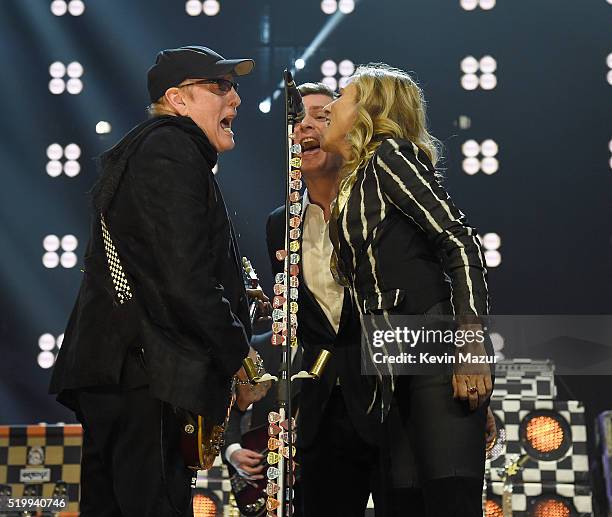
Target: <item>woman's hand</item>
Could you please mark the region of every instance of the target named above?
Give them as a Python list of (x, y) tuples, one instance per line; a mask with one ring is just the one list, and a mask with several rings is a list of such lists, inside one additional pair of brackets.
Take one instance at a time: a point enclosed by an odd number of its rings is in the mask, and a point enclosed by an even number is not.
[(479, 340), (474, 336), (482, 335), (482, 326), (478, 324), (461, 324), (458, 330), (462, 330), (465, 337), (464, 344), (460, 347), (456, 347), (456, 353), (455, 372), (452, 379), (453, 397), (460, 400), (467, 401), (471, 411), (475, 410), (488, 400), (492, 392), (493, 386), (490, 368), (488, 363), (466, 363), (460, 361), (459, 354), (469, 354), (473, 357), (486, 359), (486, 352), (483, 340)]
[(497, 431), (496, 422), (492, 411), (490, 407), (488, 407), (487, 414), (485, 433), (486, 445), (486, 449), (488, 453), (495, 443), (497, 436)]

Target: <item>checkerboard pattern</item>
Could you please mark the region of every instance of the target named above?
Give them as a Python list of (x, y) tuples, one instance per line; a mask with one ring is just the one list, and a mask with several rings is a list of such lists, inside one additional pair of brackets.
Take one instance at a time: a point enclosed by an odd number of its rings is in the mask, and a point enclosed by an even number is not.
[(527, 415), (535, 410), (545, 409), (554, 411), (567, 422), (571, 431), (571, 443), (566, 455), (557, 461), (543, 461), (530, 458), (525, 464), (523, 469), (514, 477), (516, 483), (549, 483), (590, 485), (589, 469), (587, 451), (587, 436), (584, 418), (584, 408), (580, 402), (574, 401), (530, 400), (521, 400), (505, 399), (503, 400), (491, 400), (491, 409), (501, 421), (506, 433), (506, 442), (503, 454), (491, 461), (491, 480), (496, 481), (502, 481), (503, 471), (506, 464), (527, 452), (523, 447), (520, 441), (519, 431), (521, 422)]
[(198, 471), (197, 476), (196, 487), (212, 491), (223, 505), (223, 517), (240, 517), (240, 513), (236, 507), (233, 495), (231, 491), (231, 486), (229, 474), (227, 468), (222, 462), (218, 455), (212, 468), (207, 471)]
[(126, 276), (123, 270), (120, 260), (113, 242), (106, 224), (104, 216), (101, 216), (101, 225), (105, 250), (111, 276), (116, 291), (117, 299), (121, 305), (132, 298), (131, 290)]
[(495, 384), (492, 396), (493, 399), (545, 399), (552, 400), (556, 395), (556, 388), (553, 376), (543, 375), (528, 372), (523, 374), (512, 374), (496, 377)]
[[(24, 493), (24, 488), (34, 485), (33, 481), (27, 481), (22, 477), (30, 471), (44, 473), (46, 468), (48, 472), (48, 481), (36, 483), (40, 497), (52, 497), (57, 483), (65, 482), (69, 503), (67, 511), (58, 514), (64, 517), (78, 516), (80, 465), (82, 441), (82, 429), (80, 425), (29, 425), (27, 426), (0, 426), (0, 484), (10, 488), (12, 497), (21, 497)], [(27, 464), (30, 459), (34, 463), (40, 463), (33, 459), (34, 455), (43, 461), (39, 464)], [(37, 454), (33, 454), (38, 448), (42, 449), (44, 458)]]
[[(549, 495), (559, 497), (581, 516), (592, 516), (592, 503), (590, 487), (579, 485), (560, 483), (556, 484), (544, 483), (514, 483), (512, 489), (512, 503), (513, 517), (533, 515), (529, 510), (531, 505), (542, 495)], [(486, 497), (496, 500), (501, 507), (501, 497), (503, 493), (503, 482), (494, 482), (489, 484)]]

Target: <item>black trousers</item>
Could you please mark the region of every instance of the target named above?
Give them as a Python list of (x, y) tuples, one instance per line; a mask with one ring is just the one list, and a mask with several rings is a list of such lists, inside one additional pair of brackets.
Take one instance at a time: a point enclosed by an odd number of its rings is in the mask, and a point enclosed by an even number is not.
[(383, 515), (381, 509), (384, 505), (384, 501), (382, 475), (378, 448), (367, 443), (360, 437), (352, 424), (348, 415), (340, 387), (336, 386), (333, 390), (324, 413), (318, 435), (311, 446), (299, 450), (303, 507), (303, 517), (363, 517), (371, 492), (373, 496), (377, 515)]
[(190, 482), (192, 474), (184, 465), (179, 449), (180, 425), (167, 405), (149, 395), (147, 387), (124, 389), (118, 387), (81, 390), (77, 393), (78, 407), (77, 416), (84, 430), (81, 470), (81, 517), (163, 517), (192, 515), (190, 505)]

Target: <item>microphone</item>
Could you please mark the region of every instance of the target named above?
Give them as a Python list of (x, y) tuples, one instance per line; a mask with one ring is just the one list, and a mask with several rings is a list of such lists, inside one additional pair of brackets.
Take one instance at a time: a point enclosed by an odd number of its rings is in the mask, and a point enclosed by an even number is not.
[(295, 122), (301, 122), (305, 115), (305, 110), (300, 92), (299, 91), (292, 76), (291, 72), (285, 69), (283, 74), (284, 78), (287, 97), (287, 108), (288, 116), (293, 118)]

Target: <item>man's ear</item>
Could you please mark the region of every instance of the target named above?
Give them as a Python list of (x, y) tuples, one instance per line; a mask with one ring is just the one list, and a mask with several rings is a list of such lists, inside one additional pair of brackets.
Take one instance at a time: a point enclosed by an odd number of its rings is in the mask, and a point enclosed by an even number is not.
[(173, 110), (182, 116), (188, 116), (188, 109), (185, 103), (183, 93), (178, 87), (172, 87), (165, 91), (164, 97), (169, 106), (171, 106)]

